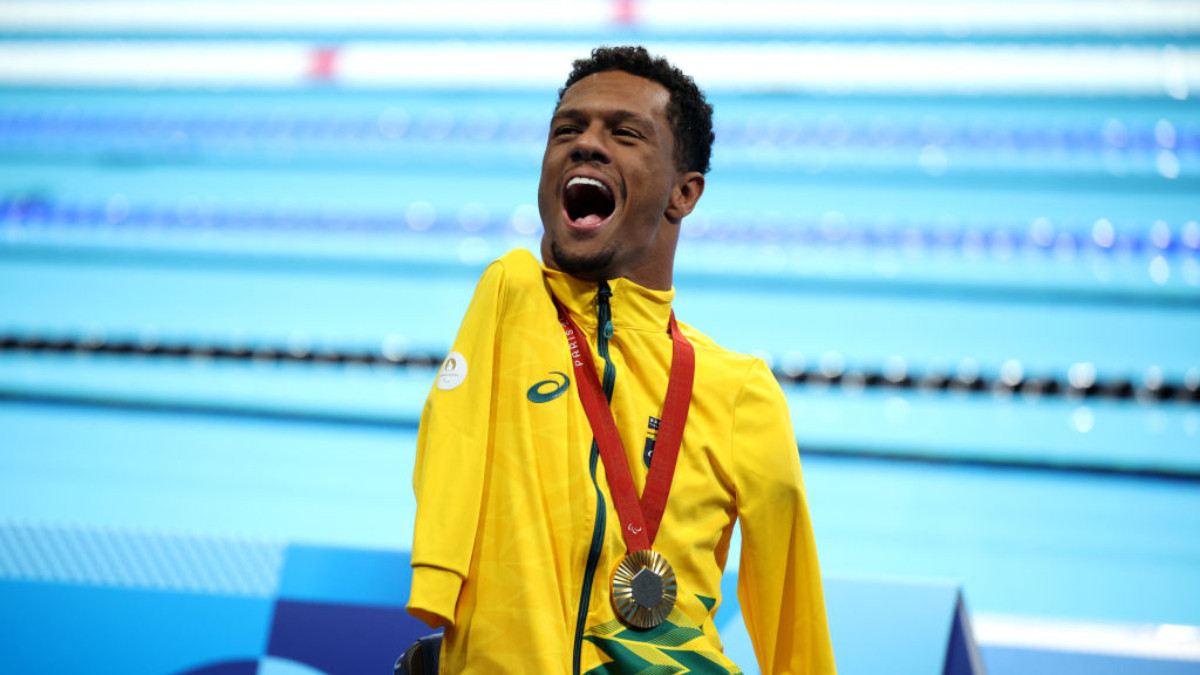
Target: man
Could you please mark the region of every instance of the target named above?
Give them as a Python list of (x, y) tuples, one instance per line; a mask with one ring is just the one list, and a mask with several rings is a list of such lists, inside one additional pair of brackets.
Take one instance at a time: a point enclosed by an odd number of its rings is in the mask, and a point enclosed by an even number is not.
[(703, 194), (711, 149), (711, 109), (691, 78), (639, 47), (600, 49), (574, 64), (551, 121), (539, 187), (543, 268), (526, 250), (511, 251), (486, 270), (423, 412), (414, 481), (418, 502), (409, 611), (433, 627), (445, 626), (441, 673), (623, 674), (644, 672), (739, 673), (738, 667), (723, 655), (713, 618), (721, 600), (720, 581), (735, 520), (740, 519), (743, 538), (739, 576), (739, 600), (763, 673), (833, 673), (834, 669), (817, 562), (795, 443), (783, 394), (763, 361), (723, 350), (696, 330), (675, 321), (671, 309), (673, 260), (682, 222)]

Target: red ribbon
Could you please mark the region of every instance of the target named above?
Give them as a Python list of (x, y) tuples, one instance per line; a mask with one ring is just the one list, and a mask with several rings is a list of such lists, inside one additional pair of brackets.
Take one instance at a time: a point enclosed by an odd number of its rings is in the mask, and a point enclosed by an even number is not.
[(677, 325), (673, 311), (670, 317), (670, 334), (673, 342), (670, 375), (660, 427), (643, 495), (639, 499), (618, 430), (595, 369), (586, 336), (570, 318), (562, 305), (555, 300), (559, 320), (566, 333), (577, 383), (577, 389), (606, 470), (607, 479), (628, 552), (650, 549), (659, 528), (671, 485), (692, 395), (695, 365), (694, 349)]

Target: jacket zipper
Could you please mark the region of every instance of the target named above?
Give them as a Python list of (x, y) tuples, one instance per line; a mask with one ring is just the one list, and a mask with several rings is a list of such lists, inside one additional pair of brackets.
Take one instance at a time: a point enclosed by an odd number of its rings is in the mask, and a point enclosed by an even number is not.
[[(606, 502), (596, 479), (596, 471), (599, 458), (599, 450), (596, 442), (593, 438), (589, 460), (591, 478), (597, 499), (596, 512), (591, 542), (582, 586), (574, 640), (573, 661), (573, 675), (580, 675), (582, 642), (589, 606), (594, 577), (602, 547), (604, 533), (606, 525)], [(597, 351), (605, 362), (602, 384), (606, 398), (610, 405), (615, 381), (615, 367), (610, 358), (608, 342), (612, 335), (613, 330), (609, 300), (612, 294), (607, 282), (601, 281), (598, 293)]]

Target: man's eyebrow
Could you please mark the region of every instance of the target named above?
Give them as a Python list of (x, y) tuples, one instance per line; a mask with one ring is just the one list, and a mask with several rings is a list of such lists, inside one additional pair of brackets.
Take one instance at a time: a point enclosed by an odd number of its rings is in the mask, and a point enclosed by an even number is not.
[[(628, 110), (616, 110), (603, 115), (608, 123), (613, 125), (631, 121), (650, 128), (653, 128), (653, 121), (644, 115)], [(558, 109), (553, 115), (552, 120), (562, 119), (577, 120), (587, 117), (589, 114), (582, 110), (573, 108)]]
[(650, 118), (635, 112), (624, 110), (620, 110), (613, 113), (611, 123), (620, 123), (630, 121), (649, 127), (653, 127), (653, 122)]

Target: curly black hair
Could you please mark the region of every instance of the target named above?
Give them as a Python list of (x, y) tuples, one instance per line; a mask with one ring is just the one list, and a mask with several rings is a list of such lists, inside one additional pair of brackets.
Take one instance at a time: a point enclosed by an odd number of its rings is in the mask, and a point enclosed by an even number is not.
[(670, 97), (666, 113), (675, 139), (674, 153), (677, 166), (682, 171), (708, 172), (714, 135), (712, 129), (712, 107), (692, 78), (661, 57), (652, 56), (643, 46), (619, 46), (615, 47), (598, 47), (592, 51), (590, 58), (576, 60), (564, 86), (558, 91), (558, 105), (569, 88), (589, 75), (611, 71), (621, 71), (647, 79), (662, 85), (668, 92)]

